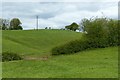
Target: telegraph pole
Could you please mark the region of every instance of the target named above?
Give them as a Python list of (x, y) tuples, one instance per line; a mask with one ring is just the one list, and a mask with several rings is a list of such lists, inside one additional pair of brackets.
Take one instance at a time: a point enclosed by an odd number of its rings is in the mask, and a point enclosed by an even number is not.
[(36, 28), (38, 31), (38, 16), (36, 16)]

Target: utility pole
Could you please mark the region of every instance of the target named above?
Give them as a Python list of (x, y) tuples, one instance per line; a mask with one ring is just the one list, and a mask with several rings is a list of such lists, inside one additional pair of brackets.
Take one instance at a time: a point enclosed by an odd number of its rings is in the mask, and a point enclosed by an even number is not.
[(36, 28), (38, 31), (38, 16), (36, 16)]

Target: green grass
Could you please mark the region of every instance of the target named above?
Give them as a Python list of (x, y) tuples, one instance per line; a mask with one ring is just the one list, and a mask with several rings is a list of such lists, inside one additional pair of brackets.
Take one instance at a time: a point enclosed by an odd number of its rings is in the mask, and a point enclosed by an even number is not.
[(76, 54), (68, 55), (54, 56), (50, 58), (49, 59), (44, 61), (40, 60), (32, 60), (26, 61), (24, 60), (20, 61), (4, 62), (3, 65), (3, 77), (8, 78), (117, 78), (118, 76), (118, 48), (116, 47), (110, 47), (108, 48), (98, 49), (86, 51), (80, 52)]
[(7, 51), (17, 53), (24, 55), (38, 55), (36, 56), (41, 55), (50, 54), (51, 49), (56, 46), (61, 45), (73, 40), (79, 39), (81, 38), (81, 34), (79, 33), (73, 32), (73, 31), (57, 30), (39, 30), (37, 31), (33, 30), (29, 30), (27, 31), (3, 31), (3, 39), (2, 37), (3, 43), (3, 52)]
[[(118, 76), (118, 49), (117, 47), (113, 47), (97, 49), (83, 51), (78, 53), (69, 55), (51, 56), (49, 55), (52, 48), (56, 46), (58, 46), (64, 44), (73, 40), (80, 39), (82, 35), (81, 33), (77, 33), (72, 31), (60, 30), (40, 30), (36, 31), (32, 30), (27, 30), (29, 31), (3, 31), (2, 41), (3, 41), (2, 45), (3, 49), (2, 47), (3, 52), (7, 51), (17, 53), (21, 55), (25, 56), (26, 59), (24, 60), (19, 61), (3, 62), (2, 65), (3, 66), (2, 69), (3, 70), (2, 77), (7, 78), (117, 78)], [(48, 57), (48, 59), (44, 59), (43, 57), (49, 56)], [(26, 57), (30, 58), (30, 60), (28, 59)], [(36, 59), (31, 59), (34, 58)]]

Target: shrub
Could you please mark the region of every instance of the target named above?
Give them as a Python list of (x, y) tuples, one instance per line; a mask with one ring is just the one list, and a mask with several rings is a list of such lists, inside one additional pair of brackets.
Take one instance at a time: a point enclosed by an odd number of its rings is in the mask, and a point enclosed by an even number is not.
[(56, 55), (65, 54), (69, 54), (74, 53), (85, 50), (86, 49), (90, 48), (87, 41), (82, 39), (80, 40), (76, 40), (71, 42), (58, 47), (53, 48), (52, 51), (52, 55)]
[(22, 60), (21, 56), (17, 54), (8, 52), (3, 52), (2, 55), (2, 60), (3, 62), (6, 61), (18, 60)]
[(119, 28), (120, 26), (118, 26), (118, 22), (119, 21), (115, 20), (110, 19), (108, 23), (108, 31), (109, 29), (108, 36), (108, 40), (109, 46), (117, 46), (119, 41), (118, 40), (119, 36), (118, 31), (119, 33)]
[(79, 40), (73, 41), (62, 46), (56, 47), (52, 49), (52, 54), (54, 55), (63, 54), (67, 54), (74, 53), (85, 50), (85, 49), (98, 48), (104, 48), (110, 46), (116, 46), (120, 45), (120, 42), (118, 40), (120, 37), (119, 38), (118, 33), (120, 33), (120, 26), (118, 26), (118, 20), (109, 19), (105, 18), (97, 18), (93, 19), (89, 19), (91, 20), (85, 19), (83, 19), (81, 24), (82, 24), (83, 27), (84, 25), (84, 30), (82, 30), (87, 32), (87, 34), (84, 34), (81, 40)]

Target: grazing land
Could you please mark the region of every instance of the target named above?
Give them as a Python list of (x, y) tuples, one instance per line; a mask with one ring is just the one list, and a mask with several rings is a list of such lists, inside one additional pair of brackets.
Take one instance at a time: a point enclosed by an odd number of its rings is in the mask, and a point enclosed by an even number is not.
[(22, 55), (26, 55), (31, 56), (29, 55), (35, 56), (35, 55), (37, 56), (50, 54), (51, 49), (54, 47), (67, 43), (73, 40), (80, 39), (82, 34), (80, 33), (75, 32), (71, 31), (59, 30), (37, 30), (39, 31), (33, 30), (28, 30), (24, 31), (3, 31), (3, 39), (2, 37), (3, 45), (2, 43), (3, 48), (3, 52), (7, 52), (5, 51), (17, 53)]
[(51, 56), (50, 54), (51, 49), (56, 46), (61, 45), (74, 40), (79, 39), (81, 38), (82, 34), (80, 33), (70, 31), (62, 30), (37, 30), (39, 31), (30, 30), (28, 31), (3, 31), (3, 39), (2, 37), (3, 43), (2, 42), (3, 48), (3, 52), (6, 51), (13, 52), (21, 55), (26, 58), (25, 59), (16, 61), (4, 62), (2, 64), (3, 68), (3, 72), (2, 77), (5, 78), (117, 78), (118, 76), (118, 47), (112, 47), (104, 48), (89, 50), (84, 51), (73, 54), (67, 55)]

